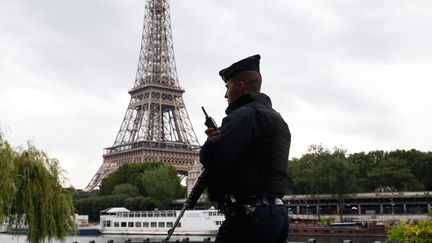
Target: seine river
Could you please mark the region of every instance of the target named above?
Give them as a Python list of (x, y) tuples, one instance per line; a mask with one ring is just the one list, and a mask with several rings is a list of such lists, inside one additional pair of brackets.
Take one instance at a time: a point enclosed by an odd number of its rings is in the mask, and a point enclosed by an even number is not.
[[(129, 239), (133, 242), (142, 242), (148, 238), (151, 242), (162, 241), (166, 236), (158, 236), (160, 237), (152, 236), (138, 236), (130, 235), (132, 236), (116, 235), (102, 235), (100, 236), (73, 236), (67, 237), (65, 241), (52, 240), (51, 243), (88, 243), (92, 241), (96, 243), (106, 243), (110, 240), (112, 240), (116, 243), (122, 243)], [(289, 243), (298, 242), (307, 242), (307, 240), (311, 238), (315, 238), (318, 243), (341, 243), (345, 240), (351, 240), (352, 243), (367, 243), (384, 242), (384, 237), (369, 237), (361, 236), (355, 237), (351, 236), (347, 237), (342, 236), (322, 237), (297, 237), (289, 236)], [(0, 243), (28, 243), (25, 235), (13, 236), (9, 234), (0, 234)], [(189, 236), (190, 241), (202, 242), (209, 236)], [(184, 236), (180, 237), (173, 236), (170, 240), (170, 242), (174, 242), (177, 240), (181, 241), (185, 238)], [(211, 237), (212, 242), (214, 241), (214, 237)]]

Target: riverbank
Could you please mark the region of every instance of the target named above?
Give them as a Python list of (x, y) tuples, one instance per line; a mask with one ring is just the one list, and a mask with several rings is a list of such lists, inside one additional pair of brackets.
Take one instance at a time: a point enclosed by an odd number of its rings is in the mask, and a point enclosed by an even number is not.
[[(146, 242), (147, 239), (149, 243), (162, 242), (165, 238), (165, 236), (154, 236), (132, 235), (101, 235), (97, 236), (70, 236), (66, 237), (65, 241), (52, 240), (51, 243), (106, 243), (110, 242), (117, 243), (123, 243), (129, 240), (132, 242)], [(350, 241), (353, 243), (369, 243), (384, 242), (385, 237), (373, 236), (355, 236), (351, 235), (343, 236), (334, 236), (307, 235), (299, 236), (301, 235), (292, 236), (290, 235), (288, 239), (288, 243), (301, 242), (306, 242), (311, 239), (315, 239), (317, 243), (341, 243), (345, 241)], [(206, 242), (210, 237), (210, 242), (214, 242), (214, 237), (202, 236), (173, 236), (169, 242), (187, 242), (185, 238), (188, 238), (190, 243), (195, 242)], [(0, 233), (0, 243), (28, 243), (26, 235), (19, 235), (15, 236), (8, 234)]]

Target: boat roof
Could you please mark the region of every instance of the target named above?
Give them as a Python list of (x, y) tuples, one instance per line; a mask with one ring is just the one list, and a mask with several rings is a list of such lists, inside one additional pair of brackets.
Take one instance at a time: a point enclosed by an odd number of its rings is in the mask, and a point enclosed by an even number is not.
[(124, 207), (112, 207), (101, 211), (101, 212), (106, 213), (110, 213), (125, 212), (129, 212), (131, 211)]

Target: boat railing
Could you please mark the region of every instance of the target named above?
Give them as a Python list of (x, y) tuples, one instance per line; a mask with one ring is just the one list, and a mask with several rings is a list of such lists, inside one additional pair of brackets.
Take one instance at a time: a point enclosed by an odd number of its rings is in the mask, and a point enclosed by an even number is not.
[(108, 216), (106, 215), (114, 216), (118, 218), (129, 218), (148, 217), (177, 217), (177, 211), (173, 210), (165, 210), (161, 211), (144, 211), (124, 212), (118, 212), (114, 214), (105, 214), (100, 216)]

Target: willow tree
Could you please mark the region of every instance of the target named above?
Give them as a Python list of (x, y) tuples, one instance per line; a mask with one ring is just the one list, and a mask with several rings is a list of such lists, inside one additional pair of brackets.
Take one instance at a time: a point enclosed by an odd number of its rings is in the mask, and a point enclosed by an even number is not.
[(28, 145), (27, 149), (19, 150), (13, 149), (0, 132), (0, 222), (8, 221), (8, 228), (17, 228), (24, 225), (28, 226), (28, 240), (32, 243), (37, 243), (47, 239), (49, 240), (53, 238), (63, 239), (74, 230), (73, 211), (74, 213), (71, 195), (64, 190), (61, 184), (62, 180), (61, 171), (58, 160), (49, 158), (46, 153), (37, 149), (32, 145)]

